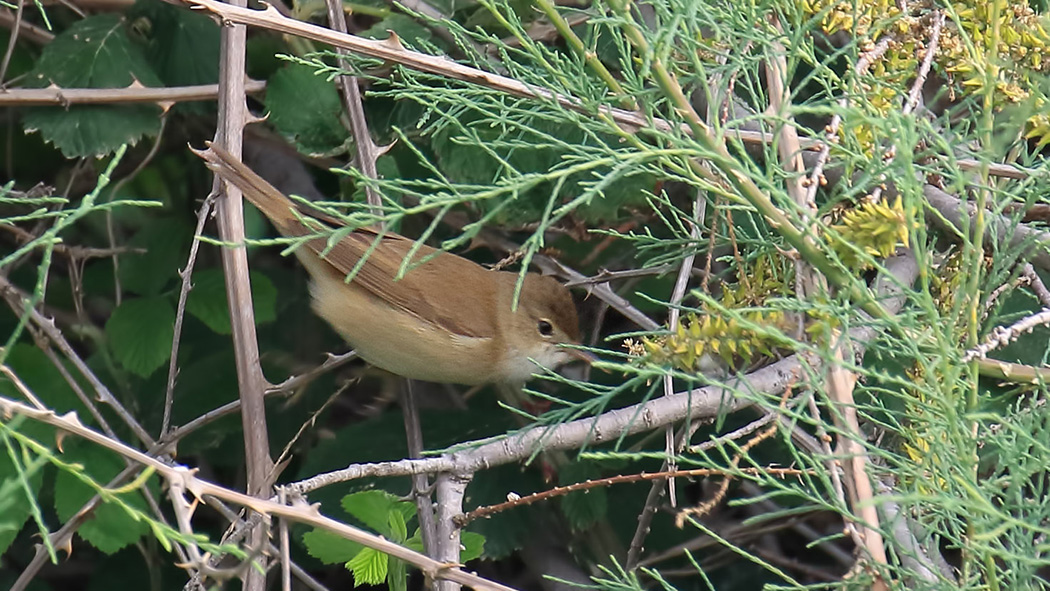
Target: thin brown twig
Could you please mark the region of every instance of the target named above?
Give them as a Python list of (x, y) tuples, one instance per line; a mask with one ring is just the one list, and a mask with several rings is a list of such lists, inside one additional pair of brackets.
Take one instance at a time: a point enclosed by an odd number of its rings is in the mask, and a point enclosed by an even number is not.
[[(65, 338), (52, 319), (47, 318), (35, 308), (28, 308), (28, 312), (32, 321), (53, 344), (74, 364), (78, 372), (86, 378), (101, 401), (108, 404), (146, 447), (152, 447), (155, 443), (151, 436), (91, 370)], [(5, 277), (0, 274), (0, 292), (17, 315), (25, 311), (26, 294)]]
[(196, 470), (180, 466), (171, 466), (135, 449), (107, 437), (84, 426), (73, 414), (59, 415), (51, 411), (43, 411), (6, 397), (0, 397), (0, 413), (17, 414), (60, 429), (127, 458), (138, 464), (152, 469), (167, 481), (169, 488), (200, 498), (209, 495), (250, 509), (255, 512), (275, 517), (283, 517), (301, 523), (320, 528), (402, 560), (420, 569), (430, 578), (454, 581), (478, 589), (514, 591), (509, 587), (463, 571), (456, 567), (445, 564), (382, 538), (323, 516), (315, 506), (298, 505), (288, 506), (251, 496), (219, 486), (196, 476)]
[[(435, 56), (407, 50), (399, 43), (388, 40), (378, 41), (340, 34), (325, 28), (284, 17), (276, 9), (252, 10), (238, 7), (214, 0), (180, 0), (192, 7), (211, 12), (224, 22), (252, 25), (329, 44), (348, 49), (356, 53), (468, 83), (503, 91), (513, 96), (551, 100), (566, 108), (589, 113), (591, 108), (574, 97), (565, 96), (509, 78), (460, 64), (441, 56)], [(597, 111), (610, 117), (629, 130), (655, 129), (662, 132), (677, 131), (691, 135), (693, 131), (688, 124), (675, 124), (663, 119), (651, 117), (643, 113), (601, 106)], [(975, 159), (961, 159), (955, 162), (964, 170), (979, 170), (987, 166), (990, 174), (1015, 179), (1027, 178), (1032, 171), (1011, 165), (983, 163)], [(772, 141), (771, 135), (761, 132), (733, 129), (726, 132), (731, 138), (749, 144), (764, 145)], [(819, 151), (824, 142), (806, 139), (801, 141), (802, 149)]]
[(846, 460), (843, 466), (853, 520), (859, 528), (861, 546), (875, 563), (883, 565), (888, 563), (882, 536), (879, 530), (879, 520), (876, 505), (872, 503), (874, 490), (866, 470), (870, 462), (867, 452), (861, 442), (862, 434), (853, 393), (857, 378), (855, 373), (845, 369), (843, 351), (848, 349), (847, 335), (842, 335), (832, 351), (832, 358), (827, 368), (827, 394), (833, 405), (832, 416), (838, 428), (837, 447)]
[[(246, 250), (243, 246), (245, 235), (242, 195), (239, 190), (215, 177), (212, 192), (222, 192), (216, 204), (219, 235), (223, 242), (240, 246), (221, 249), (221, 254), (231, 327), (244, 439), (247, 481), (246, 492), (251, 497), (267, 498), (271, 497), (273, 464), (270, 454), (264, 395), (268, 384), (260, 366), (258, 343)], [(221, 30), (218, 113), (215, 143), (239, 158), (242, 152), (244, 126), (249, 122), (245, 95), (246, 27), (224, 22)], [(247, 591), (265, 591), (266, 575), (251, 567), (244, 572), (243, 588)], [(263, 548), (268, 533), (260, 526), (252, 528), (248, 545), (253, 548)], [(246, 11), (246, 0), (229, 0), (228, 8)], [(265, 572), (266, 557), (260, 557)]]
[(663, 275), (678, 268), (680, 266), (670, 263), (653, 267), (634, 269), (628, 269), (612, 271), (605, 269), (600, 269), (596, 275), (576, 280), (567, 281), (564, 285), (570, 288), (611, 282), (616, 280), (640, 277), (655, 276)]
[[(296, 576), (301, 582), (314, 591), (329, 591), (329, 589), (315, 579), (296, 562), (290, 559), (290, 567), (292, 574)], [(240, 515), (235, 511), (231, 509), (219, 499), (213, 496), (206, 497), (206, 504), (217, 511), (227, 520), (232, 523), (240, 522)], [(271, 543), (268, 550), (272, 555), (277, 555), (280, 551), (276, 546)], [(204, 585), (200, 585), (198, 589), (205, 589)]]
[[(695, 259), (695, 250), (690, 250), (683, 260), (672, 291), (668, 325), (672, 334), (678, 330), (680, 311), (679, 306), (685, 295)], [(687, 220), (690, 227), (690, 238), (694, 241), (699, 241), (701, 236), (700, 229), (703, 224), (706, 211), (706, 200), (702, 191), (697, 191), (694, 203), (693, 219)], [(675, 430), (673, 425), (668, 425), (665, 429), (665, 436), (666, 470), (673, 472), (677, 469), (676, 458), (679, 447), (676, 443)], [(668, 495), (672, 507), (677, 506), (677, 499), (675, 481), (673, 478), (667, 481)], [(673, 377), (669, 374), (663, 377), (663, 395), (670, 395), (674, 394)]]
[(713, 468), (679, 469), (648, 473), (629, 474), (585, 481), (555, 488), (545, 491), (511, 499), (503, 503), (481, 507), (463, 515), (457, 516), (456, 523), (463, 527), (476, 519), (489, 517), (494, 514), (510, 509), (561, 496), (576, 492), (616, 485), (647, 481), (661, 481), (676, 478), (716, 476), (725, 476), (729, 478), (730, 473), (756, 476), (767, 475), (781, 478), (806, 474), (812, 474), (812, 471), (789, 468), (768, 467), (764, 468), (734, 468), (725, 469)]
[(214, 195), (209, 195), (202, 204), (197, 217), (197, 224), (185, 267), (179, 273), (181, 284), (175, 319), (165, 394), (161, 431), (159, 438), (163, 439), (169, 432), (175, 385), (178, 372), (178, 355), (186, 306), (192, 285), (191, 280), (200, 244), (200, 239), (214, 200)]
[(0, 8), (0, 26), (6, 28), (13, 29), (17, 21), (21, 22), (19, 35), (20, 39), (42, 45), (46, 45), (54, 39), (55, 34), (42, 27), (36, 25), (21, 19), (17, 13), (13, 13), (8, 9)]
[(1050, 290), (1048, 290), (1041, 278), (1030, 263), (1026, 263), (1022, 271), (1022, 276), (1026, 277), (1030, 286), (1043, 306), (1050, 309)]
[[(82, 260), (97, 258), (107, 258), (118, 254), (145, 253), (146, 249), (131, 247), (101, 248), (89, 247), (59, 243), (52, 246), (54, 253), (71, 259)], [(0, 225), (0, 229), (12, 234), (23, 244), (39, 239), (34, 234), (18, 226), (8, 225)]]
[[(215, 99), (218, 95), (220, 87), (216, 84), (208, 84), (179, 87), (148, 87), (137, 85), (121, 88), (43, 88), (37, 89), (19, 88), (0, 91), (0, 106), (67, 106), (75, 104), (112, 104), (135, 103), (155, 103), (165, 110), (175, 103), (182, 102)], [(245, 82), (245, 90), (250, 94), (257, 94), (266, 90), (266, 82), (250, 80)]]
[[(842, 97), (838, 103), (839, 108), (825, 129), (825, 139), (820, 148), (806, 187), (806, 200), (809, 202), (814, 200), (818, 188), (824, 185), (825, 181), (823, 174), (830, 152), (831, 146), (839, 142), (838, 132), (842, 122), (842, 113), (848, 108), (849, 97)], [(854, 68), (854, 75), (858, 76), (865, 72), (871, 64), (888, 50), (893, 40), (891, 36), (887, 36), (882, 39), (872, 48), (861, 56)]]
[[(411, 476), (412, 486), (412, 495), (417, 507), (417, 517), (424, 550), (428, 556), (437, 557), (437, 545), (436, 541), (437, 529), (428, 474), (416, 474)], [(409, 458), (416, 459), (421, 458), (425, 449), (419, 412), (414, 389), (413, 380), (406, 378), (403, 382), (402, 412), (406, 435), (406, 441)]]
[(6, 86), (5, 81), (7, 70), (16, 45), (18, 40), (23, 22), (23, 15), (24, 5), (26, 0), (17, 0), (17, 5), (13, 21), (14, 21), (9, 36), (8, 44), (3, 57), (0, 61), (0, 89)]
[[(676, 526), (682, 528), (686, 519), (697, 519), (703, 517), (721, 502), (727, 493), (732, 477), (732, 470), (740, 470), (739, 465), (743, 458), (747, 456), (748, 451), (763, 441), (773, 436), (779, 429), (779, 424), (773, 424), (760, 432), (739, 447), (730, 463), (731, 468), (727, 472), (717, 489), (710, 499), (696, 506), (680, 510), (676, 513), (675, 522)], [(786, 387), (781, 398), (780, 406), (782, 410), (794, 389), (794, 382), (790, 382)]]
[[(160, 127), (150, 150), (132, 171), (113, 184), (109, 192), (109, 200), (112, 201), (116, 197), (123, 186), (133, 179), (152, 162), (158, 151), (163, 139), (168, 120), (165, 114), (160, 117)], [(121, 306), (122, 296), (122, 289), (120, 277), (119, 255), (115, 253), (110, 257), (113, 265), (114, 296), (116, 307)], [(105, 211), (106, 231), (110, 249), (116, 249), (116, 229), (114, 223), (113, 210), (108, 207)]]
[[(375, 181), (378, 177), (376, 162), (380, 152), (371, 137), (364, 112), (359, 81), (356, 77), (341, 75), (336, 78), (341, 89), (345, 107), (350, 119), (350, 131), (354, 139), (358, 168), (369, 181)], [(348, 34), (343, 6), (341, 0), (326, 0), (329, 24), (331, 28), (342, 34)], [(366, 181), (365, 188), (366, 198), (373, 215), (381, 216), (381, 199), (374, 186)], [(336, 46), (337, 60), (340, 70), (350, 70), (346, 58), (347, 50)]]
[(944, 10), (937, 10), (934, 15), (934, 19), (928, 42), (923, 50), (925, 54), (915, 80), (909, 92), (906, 103), (903, 109), (903, 114), (908, 115), (916, 108), (921, 97), (921, 93), (931, 69), (933, 59), (938, 49), (940, 36), (945, 20)]

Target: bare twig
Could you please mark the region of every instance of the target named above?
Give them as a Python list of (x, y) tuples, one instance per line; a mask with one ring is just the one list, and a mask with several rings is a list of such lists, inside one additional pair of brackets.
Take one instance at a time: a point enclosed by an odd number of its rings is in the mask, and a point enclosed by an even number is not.
[(58, 415), (51, 411), (42, 411), (5, 397), (0, 397), (0, 412), (7, 414), (18, 414), (73, 434), (153, 470), (167, 480), (169, 488), (191, 494), (197, 499), (210, 495), (272, 517), (279, 517), (320, 528), (402, 560), (420, 569), (430, 578), (453, 581), (477, 589), (514, 591), (508, 587), (462, 571), (454, 565), (442, 563), (380, 537), (323, 516), (316, 507), (302, 505), (288, 506), (254, 497), (219, 486), (197, 477), (194, 470), (181, 466), (172, 466), (85, 427), (74, 414)]
[(739, 468), (735, 466), (727, 469), (708, 468), (680, 469), (650, 473), (627, 474), (592, 480), (559, 487), (521, 497), (502, 503), (481, 507), (456, 518), (458, 525), (464, 526), (479, 518), (486, 518), (494, 514), (513, 508), (526, 505), (576, 492), (622, 484), (646, 481), (662, 481), (674, 478), (739, 474), (755, 476), (765, 475), (778, 477), (797, 476), (807, 472), (799, 469), (770, 467), (766, 468)]
[[(460, 527), (455, 521), (455, 517), (462, 513), (466, 487), (471, 479), (471, 474), (447, 472), (438, 474), (436, 482), (437, 506), (435, 550), (436, 554), (435, 558), (448, 568), (460, 565)], [(461, 583), (448, 578), (435, 580), (434, 591), (458, 591)]]
[[(602, 269), (595, 275), (581, 279), (568, 281), (564, 285), (571, 288), (603, 283), (624, 279), (652, 276), (658, 276), (663, 275), (674, 270), (680, 266), (669, 263), (653, 267), (635, 269), (628, 269), (613, 271)], [(698, 273), (695, 269), (694, 274)]]
[(903, 114), (908, 115), (915, 109), (919, 102), (923, 86), (924, 86), (931, 68), (933, 59), (938, 50), (940, 34), (945, 21), (945, 13), (941, 10), (937, 10), (934, 15), (934, 20), (927, 44), (924, 50), (925, 54), (915, 80), (909, 92), (907, 100), (903, 109)]
[[(247, 495), (266, 498), (271, 495), (273, 464), (270, 455), (265, 413), (264, 392), (268, 385), (261, 370), (246, 252), (243, 246), (221, 249), (239, 390), (246, 458)], [(215, 142), (239, 159), (242, 149), (243, 129), (248, 120), (244, 87), (246, 27), (224, 22), (221, 33), (221, 50), (217, 131)], [(243, 245), (245, 235), (241, 191), (215, 177), (213, 191), (222, 193), (216, 205), (220, 238), (227, 244)], [(264, 591), (265, 575), (251, 567), (244, 574), (244, 590), (249, 591)], [(261, 526), (252, 530), (249, 546), (260, 549), (265, 544), (266, 532)], [(246, 0), (230, 0), (230, 8), (245, 10)]]
[[(420, 532), (425, 552), (428, 556), (437, 557), (437, 549), (436, 538), (437, 532), (428, 474), (414, 474), (412, 478), (412, 494), (417, 506), (417, 515)], [(417, 459), (423, 457), (424, 445), (421, 424), (412, 380), (406, 378), (404, 382), (402, 407), (407, 441), (408, 457)]]
[(870, 461), (861, 440), (862, 436), (853, 391), (857, 376), (842, 366), (844, 349), (849, 345), (844, 340), (834, 348), (832, 361), (827, 370), (827, 393), (836, 410), (832, 414), (839, 430), (837, 447), (846, 460), (843, 464), (851, 507), (860, 530), (860, 541), (871, 559), (878, 564), (887, 564), (887, 559), (883, 539), (879, 530), (879, 520), (876, 506), (872, 502), (874, 491), (866, 469)]
[(1031, 265), (1026, 263), (1022, 271), (1022, 276), (1027, 278), (1029, 285), (1043, 306), (1050, 309), (1050, 292), (1047, 288), (1042, 280)]
[(0, 64), (0, 89), (5, 86), (6, 73), (12, 56), (17, 43), (23, 22), (23, 13), (25, 0), (17, 0), (17, 6), (13, 20), (13, 24), (9, 36), (8, 44)]
[[(64, 244), (59, 243), (52, 246), (55, 254), (67, 257), (74, 260), (82, 260), (96, 258), (107, 258), (118, 254), (143, 253), (147, 251), (143, 248), (137, 248), (124, 246), (112, 248), (98, 248)], [(40, 238), (18, 226), (8, 225), (0, 225), (0, 229), (14, 235), (18, 240), (24, 244)]]
[(0, 25), (6, 28), (13, 29), (17, 22), (21, 22), (20, 27), (20, 38), (40, 45), (45, 45), (49, 43), (54, 39), (55, 35), (46, 29), (25, 21), (17, 12), (13, 12), (9, 10), (0, 8)]
[(1042, 325), (1050, 324), (1050, 309), (1044, 309), (1037, 313), (1027, 316), (1005, 328), (1000, 326), (995, 327), (983, 343), (967, 351), (964, 355), (962, 361), (967, 363), (976, 359), (984, 359), (988, 353), (995, 349), (1006, 345), (1019, 338), (1022, 334), (1027, 333)]
[[(0, 91), (0, 106), (66, 106), (74, 104), (111, 104), (134, 103), (155, 103), (165, 110), (174, 104), (180, 102), (216, 99), (219, 92), (219, 85), (214, 84), (180, 87), (149, 87), (134, 85), (124, 88), (43, 88), (37, 89), (19, 88)], [(250, 94), (257, 94), (266, 90), (266, 83), (261, 81), (246, 81), (244, 90)]]
[[(113, 200), (122, 188), (150, 164), (158, 152), (162, 142), (167, 125), (167, 115), (162, 115), (160, 119), (160, 127), (150, 150), (131, 172), (114, 183), (109, 193), (109, 201)], [(123, 294), (120, 277), (119, 256), (116, 252), (117, 241), (112, 208), (107, 208), (105, 212), (106, 230), (110, 248), (114, 250), (114, 254), (110, 257), (113, 265), (114, 297), (116, 306), (120, 307)]]
[(175, 386), (178, 370), (178, 353), (184, 319), (186, 304), (192, 286), (191, 281), (192, 274), (200, 244), (200, 240), (213, 200), (213, 195), (204, 200), (198, 213), (197, 224), (185, 267), (179, 273), (182, 282), (177, 306), (176, 313), (166, 389), (160, 438), (162, 439), (168, 434)]
[[(367, 179), (374, 181), (378, 178), (376, 161), (380, 154), (369, 133), (362, 102), (362, 97), (358, 79), (350, 76), (340, 75), (337, 80), (342, 92), (345, 107), (350, 117), (350, 131), (354, 138), (358, 168)], [(343, 5), (340, 0), (326, 0), (329, 23), (333, 29), (345, 35), (347, 30)], [(381, 215), (381, 199), (372, 183), (365, 183), (366, 197), (374, 215)], [(349, 66), (345, 58), (347, 52), (344, 48), (336, 47), (339, 69), (349, 70)]]
[[(625, 565), (627, 570), (633, 570), (638, 562), (659, 501), (661, 500), (664, 482), (655, 481), (652, 485), (637, 519), (637, 525), (629, 546)], [(672, 293), (669, 317), (669, 326), (672, 333), (678, 329), (680, 311), (678, 306), (683, 298), (695, 261), (695, 251), (690, 251), (681, 264)], [(666, 457), (662, 465), (661, 471), (674, 471), (676, 467), (675, 456), (689, 439), (684, 429), (676, 441), (673, 424), (668, 424), (665, 431), (665, 449)], [(706, 201), (702, 193), (698, 192), (694, 202), (694, 220), (689, 220), (691, 238), (698, 242), (706, 211)], [(663, 396), (673, 395), (673, 378), (668, 375), (663, 378)], [(667, 489), (672, 507), (676, 505), (675, 480), (667, 480)]]
[[(152, 447), (155, 443), (151, 436), (100, 380), (80, 357), (51, 319), (45, 317), (33, 307), (27, 310), (33, 322), (76, 368), (92, 387), (99, 399), (110, 406), (146, 447)], [(0, 292), (17, 315), (23, 313), (28, 296), (6, 278), (0, 274)]]

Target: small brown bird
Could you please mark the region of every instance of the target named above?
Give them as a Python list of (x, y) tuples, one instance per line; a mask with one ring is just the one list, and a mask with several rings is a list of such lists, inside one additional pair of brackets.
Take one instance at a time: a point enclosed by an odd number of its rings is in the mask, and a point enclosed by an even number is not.
[[(339, 333), (368, 363), (406, 378), (467, 385), (494, 384), (513, 386), (522, 384), (542, 368), (555, 368), (574, 359), (590, 359), (588, 354), (561, 345), (580, 343), (577, 313), (569, 291), (553, 278), (531, 273), (525, 275), (516, 311), (511, 304), (519, 277), (517, 273), (488, 270), (467, 259), (423, 245), (413, 255), (413, 262), (436, 256), (410, 269), (401, 279), (394, 280), (415, 241), (404, 236), (367, 227), (356, 229), (330, 246), (328, 237), (343, 224), (338, 220), (298, 205), (223, 149), (213, 145), (199, 154), (219, 177), (238, 188), (286, 237), (314, 236), (294, 251), (312, 278), (313, 309)], [(365, 261), (349, 283), (346, 279), (365, 256)]]

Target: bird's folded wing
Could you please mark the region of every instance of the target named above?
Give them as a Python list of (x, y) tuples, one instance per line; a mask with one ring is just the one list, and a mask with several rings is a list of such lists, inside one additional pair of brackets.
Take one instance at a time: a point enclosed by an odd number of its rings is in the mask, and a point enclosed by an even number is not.
[[(354, 284), (390, 305), (415, 316), (441, 330), (468, 337), (489, 338), (495, 336), (495, 289), (497, 282), (492, 273), (472, 261), (421, 244), (411, 259), (417, 263), (436, 253), (440, 265), (433, 260), (415, 266), (410, 264), (402, 279), (395, 280), (415, 241), (395, 233), (365, 227), (356, 229), (329, 247), (327, 236), (308, 240), (305, 246), (331, 265), (331, 273), (342, 280), (351, 275), (364, 256), (365, 261), (352, 277)], [(236, 186), (270, 219), (281, 233), (288, 237), (301, 237), (327, 233), (326, 227), (336, 231), (344, 225), (339, 219), (319, 211), (309, 210), (288, 198), (271, 184), (220, 147), (209, 144), (210, 150), (197, 152), (217, 175)], [(465, 305), (474, 308), (469, 315), (462, 314)], [(473, 295), (468, 302), (460, 295), (468, 291)], [(325, 223), (307, 221), (311, 218)], [(470, 317), (469, 324), (463, 317)]]
[[(350, 281), (391, 305), (410, 313), (444, 331), (468, 337), (487, 338), (496, 335), (493, 286), (497, 284), (492, 272), (466, 259), (423, 245), (414, 253), (403, 277), (395, 280), (414, 244), (412, 240), (397, 234), (380, 232), (372, 228), (361, 228), (352, 232), (329, 248), (326, 239), (311, 240), (307, 246), (331, 265), (334, 273), (344, 278), (350, 275), (363, 257), (368, 257)], [(473, 296), (468, 301), (463, 295), (466, 291)], [(465, 315), (464, 307), (476, 308)], [(420, 263), (424, 259), (432, 255), (433, 259)], [(380, 243), (372, 248), (375, 241)]]

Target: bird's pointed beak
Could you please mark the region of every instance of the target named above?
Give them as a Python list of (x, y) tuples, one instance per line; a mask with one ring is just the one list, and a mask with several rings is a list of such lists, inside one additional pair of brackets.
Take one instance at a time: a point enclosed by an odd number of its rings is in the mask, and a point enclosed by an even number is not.
[(565, 350), (573, 359), (573, 360), (585, 362), (589, 365), (600, 359), (594, 354), (586, 350), (571, 348), (566, 348)]

